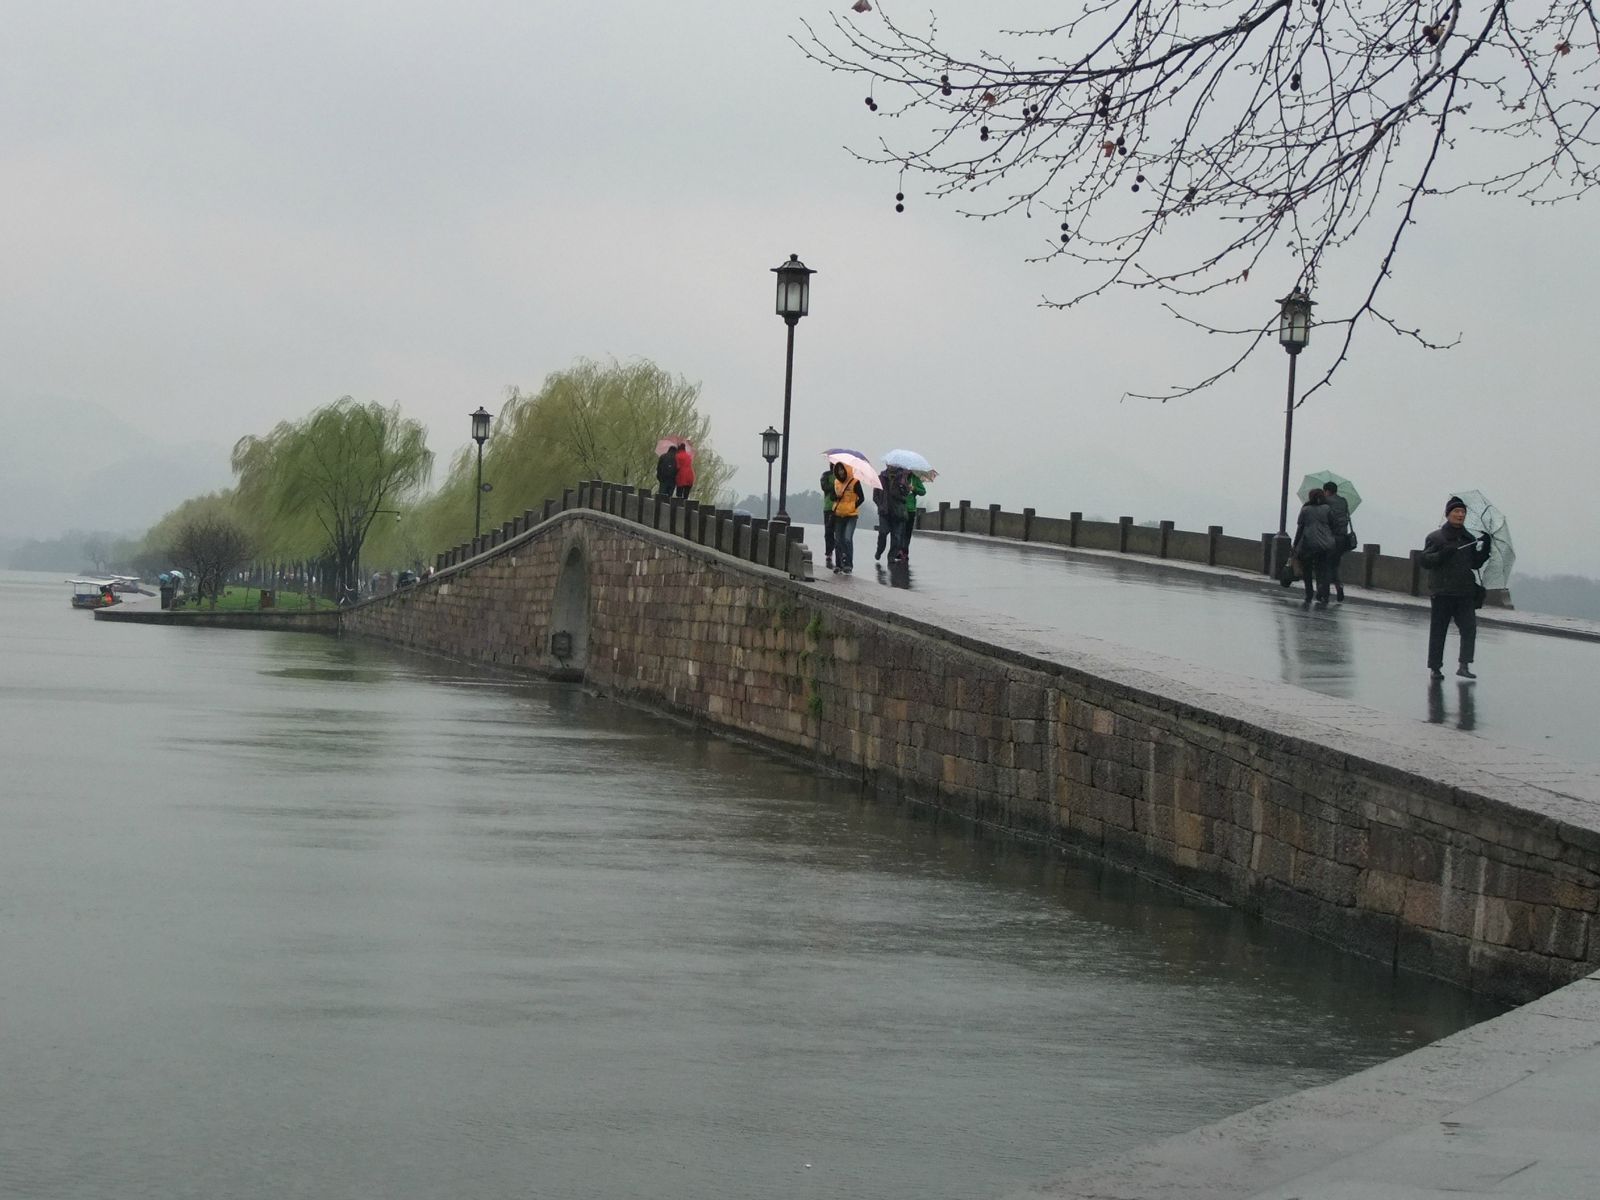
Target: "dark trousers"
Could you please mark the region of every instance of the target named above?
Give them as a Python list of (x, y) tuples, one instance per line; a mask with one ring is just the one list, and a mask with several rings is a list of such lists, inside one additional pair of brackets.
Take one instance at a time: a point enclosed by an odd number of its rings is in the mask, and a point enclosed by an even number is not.
[(832, 510), (825, 510), (823, 519), (824, 529), (825, 560), (831, 560), (836, 551), (836, 536), (837, 518)]
[(675, 494), (678, 499), (688, 499), (693, 484), (687, 485), (678, 485), (675, 489)]
[(858, 517), (853, 515), (845, 517), (836, 516), (835, 541), (835, 564), (846, 570), (853, 569), (853, 539)]
[(909, 544), (916, 526), (916, 512), (908, 511), (902, 534), (902, 554), (908, 554)]
[(1445, 644), (1450, 623), (1454, 622), (1459, 633), (1460, 641), (1459, 661), (1465, 665), (1474, 661), (1476, 630), (1476, 612), (1473, 596), (1435, 595), (1431, 597), (1431, 615), (1427, 666), (1442, 669)]
[(664, 482), (658, 480), (658, 487), (657, 496), (660, 498), (669, 498), (673, 496), (675, 489), (675, 485)]
[(1343, 587), (1341, 575), (1341, 562), (1348, 549), (1345, 540), (1341, 537), (1336, 549), (1329, 553), (1329, 578), (1338, 595), (1343, 597)]
[(887, 543), (892, 559), (903, 551), (905, 541), (905, 515), (903, 510), (897, 512), (891, 509), (879, 511), (877, 530), (878, 535), (875, 557), (881, 558)]
[(1314, 598), (1325, 602), (1329, 599), (1330, 581), (1330, 567), (1331, 555), (1327, 553), (1313, 553), (1309, 554), (1302, 552), (1301, 559), (1304, 576), (1305, 595), (1308, 602)]

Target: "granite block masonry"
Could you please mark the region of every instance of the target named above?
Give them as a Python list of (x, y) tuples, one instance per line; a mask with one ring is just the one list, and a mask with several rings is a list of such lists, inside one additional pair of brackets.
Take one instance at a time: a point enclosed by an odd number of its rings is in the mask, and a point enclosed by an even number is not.
[(1594, 971), (1600, 960), (1600, 820), (1547, 794), (1511, 794), (1430, 773), (1429, 765), (1330, 740), (1142, 675), (1096, 673), (879, 612), (740, 557), (598, 510), (580, 508), (558, 514), (413, 588), (360, 605), (341, 616), (342, 631), (474, 663), (581, 680), (603, 694), (647, 704), (850, 773), (881, 792), (904, 795), (991, 825), (1115, 861), (1368, 955), (1510, 1000), (1524, 1000)]

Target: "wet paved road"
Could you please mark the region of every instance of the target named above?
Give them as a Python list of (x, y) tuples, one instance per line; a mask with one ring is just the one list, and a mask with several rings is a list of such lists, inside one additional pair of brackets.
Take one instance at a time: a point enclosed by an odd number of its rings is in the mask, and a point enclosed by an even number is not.
[[(930, 620), (942, 609), (1079, 634), (1255, 679), (1280, 681), (1391, 714), (1471, 732), (1581, 765), (1600, 763), (1595, 714), (1600, 711), (1600, 644), (1500, 628), (1479, 628), (1476, 685), (1448, 677), (1442, 686), (1430, 685), (1425, 666), (1427, 617), (1421, 612), (1354, 602), (1324, 610), (1302, 608), (1300, 591), (1269, 587), (1255, 590), (1199, 572), (1168, 571), (1118, 559), (1069, 555), (1052, 549), (978, 540), (919, 536), (913, 543), (910, 568), (889, 571), (871, 558), (876, 534), (869, 526), (856, 533), (856, 573), (845, 586), (865, 599), (874, 585), (906, 587), (931, 601)], [(821, 530), (813, 529), (806, 541), (820, 547)], [(1446, 655), (1454, 660), (1454, 631)]]

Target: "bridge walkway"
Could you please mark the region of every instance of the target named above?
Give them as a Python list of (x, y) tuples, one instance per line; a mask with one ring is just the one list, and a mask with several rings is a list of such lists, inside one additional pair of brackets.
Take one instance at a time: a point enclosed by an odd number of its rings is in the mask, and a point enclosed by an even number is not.
[[(1595, 733), (1600, 704), (1600, 640), (1600, 626), (1502, 611), (1478, 630), (1477, 684), (1448, 675), (1442, 685), (1430, 681), (1425, 667), (1427, 602), (1386, 596), (1374, 604), (1350, 586), (1347, 604), (1305, 609), (1301, 592), (1236, 572), (957, 535), (916, 535), (907, 568), (873, 561), (874, 532), (869, 526), (856, 533), (856, 574), (837, 577), (818, 565), (816, 586), (912, 617), (968, 628), (975, 636), (1021, 638), (1038, 647), (1146, 663), (1156, 674), (1176, 674), (1190, 684), (1334, 725), (1352, 736), (1381, 736), (1399, 746), (1459, 758), (1477, 768), (1577, 794), (1595, 795), (1600, 742)], [(807, 541), (820, 551), (821, 530), (807, 530)], [(1445, 730), (1472, 735), (1458, 742), (1438, 736)], [(1446, 656), (1453, 665), (1454, 631)]]

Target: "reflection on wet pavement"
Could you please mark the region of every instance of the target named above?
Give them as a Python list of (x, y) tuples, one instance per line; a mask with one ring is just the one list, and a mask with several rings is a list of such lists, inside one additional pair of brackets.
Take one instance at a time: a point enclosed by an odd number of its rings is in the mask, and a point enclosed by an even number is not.
[[(1199, 572), (1168, 570), (1137, 562), (1067, 555), (1043, 548), (918, 535), (913, 541), (909, 566), (877, 573), (880, 585), (909, 589), (928, 602), (927, 617), (937, 622), (941, 605), (1150, 651), (1249, 678), (1280, 681), (1394, 715), (1465, 730), (1576, 763), (1600, 763), (1600, 744), (1593, 736), (1594, 714), (1600, 707), (1600, 644), (1496, 627), (1479, 627), (1476, 669), (1481, 678), (1470, 697), (1426, 688), (1427, 613), (1360, 603), (1304, 609), (1299, 590), (1248, 586)], [(858, 580), (842, 585), (870, 604), (872, 594)]]

